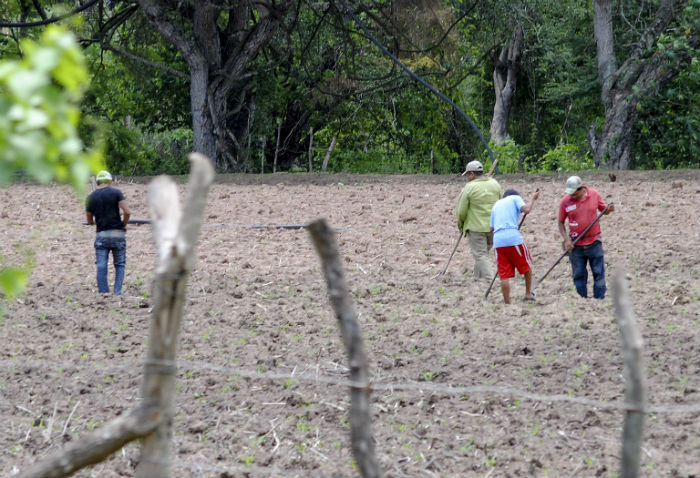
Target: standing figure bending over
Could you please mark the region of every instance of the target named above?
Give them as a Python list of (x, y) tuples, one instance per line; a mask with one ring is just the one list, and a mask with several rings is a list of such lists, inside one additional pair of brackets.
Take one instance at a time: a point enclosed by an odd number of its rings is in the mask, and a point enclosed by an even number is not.
[(506, 304), (510, 304), (510, 278), (514, 277), (516, 268), (524, 277), (526, 290), (524, 299), (528, 301), (534, 300), (534, 294), (531, 290), (532, 276), (532, 263), (529, 251), (519, 230), (518, 221), (521, 212), (527, 214), (531, 211), (532, 205), (539, 195), (536, 191), (530, 204), (526, 204), (515, 189), (507, 189), (503, 198), (496, 202), (492, 210), (490, 222), (493, 233), (493, 243), (497, 261), (498, 274), (500, 278), (503, 297)]
[[(581, 297), (587, 298), (587, 281), (588, 277), (587, 262), (590, 266), (593, 275), (593, 297), (599, 299), (603, 299), (606, 293), (605, 268), (600, 221), (596, 222), (574, 247), (573, 243), (596, 218), (598, 212), (605, 209), (606, 205), (598, 191), (582, 184), (581, 178), (577, 176), (571, 176), (567, 181), (565, 190), (566, 194), (561, 200), (558, 213), (558, 225), (559, 231), (564, 240), (564, 247), (570, 252), (569, 256), (572, 269), (573, 281), (577, 291)], [(567, 234), (565, 223), (568, 218), (569, 230)], [(614, 210), (612, 203), (606, 215)]]

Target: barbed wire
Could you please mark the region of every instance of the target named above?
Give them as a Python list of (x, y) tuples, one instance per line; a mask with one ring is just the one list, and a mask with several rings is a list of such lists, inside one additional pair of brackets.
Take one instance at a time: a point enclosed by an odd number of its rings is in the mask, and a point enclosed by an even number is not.
[[(438, 384), (430, 382), (407, 382), (393, 383), (381, 381), (366, 383), (358, 383), (318, 373), (318, 366), (316, 373), (296, 373), (296, 368), (291, 372), (262, 372), (230, 367), (197, 361), (148, 361), (144, 366), (126, 365), (104, 365), (45, 362), (41, 361), (21, 362), (14, 360), (1, 360), (0, 368), (6, 369), (13, 368), (44, 370), (48, 369), (59, 370), (63, 373), (72, 370), (89, 370), (104, 373), (126, 372), (136, 376), (142, 374), (145, 366), (177, 367), (179, 374), (197, 370), (204, 370), (251, 379), (271, 381), (293, 380), (353, 388), (368, 388), (374, 391), (413, 391), (451, 396), (460, 396), (472, 394), (484, 395), (491, 394), (538, 402), (555, 402), (589, 406), (603, 410), (626, 411), (624, 410), (640, 411), (636, 408), (620, 401), (614, 402), (564, 394), (548, 394), (536, 393), (508, 386), (470, 385), (459, 386)], [(641, 410), (648, 414), (687, 414), (700, 412), (700, 403), (684, 405), (650, 405)], [(336, 363), (331, 363), (341, 375), (347, 373), (347, 367)]]

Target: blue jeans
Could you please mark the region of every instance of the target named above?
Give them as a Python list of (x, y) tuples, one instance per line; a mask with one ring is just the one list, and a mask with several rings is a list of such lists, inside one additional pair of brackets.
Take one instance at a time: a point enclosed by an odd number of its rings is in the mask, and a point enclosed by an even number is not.
[(96, 253), (97, 277), (98, 291), (101, 293), (109, 293), (109, 287), (107, 278), (109, 253), (112, 252), (115, 271), (114, 288), (114, 295), (122, 295), (122, 286), (125, 274), (126, 254), (126, 239), (123, 237), (96, 237), (94, 245)]
[(587, 297), (587, 282), (588, 276), (587, 267), (587, 263), (590, 263), (590, 267), (594, 277), (593, 288), (594, 299), (604, 299), (606, 291), (605, 274), (605, 269), (603, 249), (601, 241), (597, 241), (592, 244), (584, 246), (575, 246), (569, 255), (570, 261), (572, 268), (574, 284), (579, 295), (585, 298)]

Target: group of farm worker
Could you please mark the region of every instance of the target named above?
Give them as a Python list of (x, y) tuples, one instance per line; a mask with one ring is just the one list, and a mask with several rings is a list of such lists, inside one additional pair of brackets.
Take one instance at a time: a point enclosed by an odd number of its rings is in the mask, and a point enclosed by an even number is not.
[[(469, 245), (474, 261), (474, 279), (490, 279), (489, 249), (494, 249), (504, 302), (510, 304), (510, 278), (515, 277), (515, 270), (525, 277), (525, 301), (535, 301), (535, 294), (532, 290), (532, 261), (527, 247), (519, 230), (518, 220), (521, 213), (528, 214), (532, 209), (534, 201), (540, 196), (537, 191), (529, 203), (525, 202), (516, 190), (508, 189), (502, 194), (501, 187), (497, 181), (483, 172), (483, 165), (478, 161), (472, 161), (466, 166), (467, 183), (459, 195), (456, 211), (457, 224), (462, 235), (467, 236)], [(584, 298), (588, 298), (588, 264), (593, 274), (593, 298), (604, 299), (606, 291), (604, 257), (600, 223), (596, 221), (583, 237), (579, 237), (595, 220), (600, 210), (608, 214), (614, 210), (614, 205), (607, 206), (598, 191), (583, 184), (580, 177), (571, 175), (566, 182), (565, 195), (560, 202), (558, 212), (558, 229), (570, 258), (573, 280), (577, 293)], [(566, 225), (568, 219), (568, 233)]]
[[(527, 204), (515, 189), (507, 189), (503, 194), (498, 181), (484, 174), (482, 163), (473, 160), (466, 166), (467, 183), (459, 195), (456, 211), (458, 228), (467, 238), (474, 261), (474, 278), (487, 280), (492, 275), (488, 255), (492, 247), (495, 252), (504, 303), (510, 303), (510, 278), (515, 277), (515, 270), (524, 276), (526, 289), (524, 300), (533, 301), (536, 295), (532, 290), (532, 263), (529, 251), (519, 230), (518, 219), (521, 213), (528, 214), (539, 194), (535, 193)], [(571, 176), (566, 182), (565, 195), (559, 204), (558, 219), (559, 231), (569, 252), (574, 284), (579, 295), (587, 297), (588, 263), (593, 275), (593, 298), (603, 299), (606, 291), (604, 259), (600, 225), (598, 221), (580, 238), (585, 229), (597, 218), (597, 212), (607, 208), (598, 191), (583, 184), (579, 176)], [(100, 171), (96, 176), (97, 187), (86, 199), (86, 212), (87, 224), (96, 226), (95, 247), (98, 293), (110, 293), (107, 277), (109, 254), (112, 253), (115, 272), (113, 295), (121, 295), (126, 263), (126, 230), (131, 214), (123, 193), (112, 185), (112, 175), (107, 171)], [(615, 210), (612, 204), (607, 209), (606, 214)]]

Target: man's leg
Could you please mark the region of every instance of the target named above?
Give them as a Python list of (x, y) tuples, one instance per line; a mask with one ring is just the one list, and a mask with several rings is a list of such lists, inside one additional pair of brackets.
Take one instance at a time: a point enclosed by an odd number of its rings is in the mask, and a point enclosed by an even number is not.
[(109, 293), (109, 288), (107, 278), (108, 259), (109, 253), (109, 249), (105, 247), (103, 239), (97, 238), (94, 244), (96, 255), (97, 280), (98, 290), (99, 293)]
[(471, 251), (475, 262), (474, 269), (474, 278), (479, 279), (490, 279), (492, 275), (491, 267), (489, 261), (488, 253), (489, 249), (489, 233), (484, 233), (469, 231), (468, 238)]
[(605, 270), (604, 255), (601, 241), (597, 241), (589, 246), (587, 253), (589, 259), (594, 281), (593, 284), (593, 294), (595, 299), (604, 299), (606, 291)]
[(505, 304), (510, 304), (510, 280), (508, 279), (501, 279), (501, 288)]
[(576, 246), (569, 252), (569, 257), (572, 268), (573, 281), (578, 293), (581, 297), (587, 298), (587, 280), (588, 274), (586, 266), (587, 262), (587, 259), (584, 252), (584, 247)]
[(525, 281), (525, 285), (526, 289), (525, 298), (528, 299), (534, 298), (531, 291), (532, 277), (532, 271), (530, 268), (524, 275)]
[(126, 239), (116, 239), (113, 250), (113, 256), (115, 272), (114, 293), (116, 295), (122, 295), (122, 287), (125, 274), (126, 256)]

